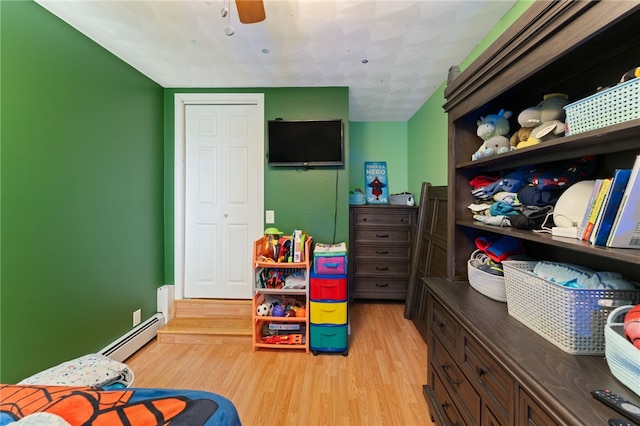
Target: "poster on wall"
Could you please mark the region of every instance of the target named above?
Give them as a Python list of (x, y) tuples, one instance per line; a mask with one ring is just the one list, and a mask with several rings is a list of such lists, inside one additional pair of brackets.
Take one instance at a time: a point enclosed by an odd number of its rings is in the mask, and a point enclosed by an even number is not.
[(389, 194), (387, 174), (387, 167), (386, 162), (365, 162), (365, 186), (366, 200), (367, 204), (389, 204)]

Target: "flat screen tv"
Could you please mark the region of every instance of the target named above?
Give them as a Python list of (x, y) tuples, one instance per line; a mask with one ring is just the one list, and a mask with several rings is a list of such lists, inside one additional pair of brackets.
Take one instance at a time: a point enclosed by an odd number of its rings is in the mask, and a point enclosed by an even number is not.
[(305, 167), (324, 166), (340, 166), (344, 164), (343, 124), (341, 119), (329, 119), (325, 120), (268, 120), (268, 165), (273, 166)]

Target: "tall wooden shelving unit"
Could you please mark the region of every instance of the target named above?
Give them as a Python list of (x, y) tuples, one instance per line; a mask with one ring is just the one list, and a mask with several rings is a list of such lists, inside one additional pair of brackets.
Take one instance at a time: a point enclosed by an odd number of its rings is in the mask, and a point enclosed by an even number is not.
[(622, 272), (636, 279), (640, 278), (636, 265), (640, 262), (640, 250), (594, 247), (586, 242), (511, 228), (486, 225), (473, 220), (467, 208), (473, 201), (468, 180), (482, 173), (513, 169), (514, 167), (580, 158), (587, 155), (599, 156), (598, 177), (611, 177), (616, 168), (631, 168), (636, 155), (640, 152), (640, 120), (634, 120), (580, 134), (560, 138), (531, 147), (471, 162), (471, 156), (481, 143), (475, 133), (477, 118), (503, 109), (513, 111), (515, 116), (528, 106), (536, 105), (546, 93), (560, 92), (569, 94), (571, 103), (593, 94), (597, 87), (616, 83), (625, 71), (639, 65), (637, 61), (640, 56), (640, 36), (637, 32), (627, 33), (628, 29), (640, 25), (640, 5), (636, 2), (601, 1), (559, 2), (540, 1), (533, 4), (524, 16), (528, 23), (523, 27), (514, 25), (492, 46), (445, 89), (446, 103), (444, 107), (449, 116), (449, 199), (457, 201), (449, 204), (450, 230), (448, 251), (453, 261), (448, 264), (448, 277), (457, 280), (467, 280), (466, 262), (474, 248), (474, 236), (490, 233), (511, 235), (524, 241), (530, 254), (548, 258), (570, 261)]
[[(278, 263), (260, 261), (258, 257), (260, 240), (254, 242), (253, 258), (254, 270), (254, 289), (252, 319), (253, 321), (253, 330), (252, 347), (254, 352), (258, 348), (285, 349), (304, 349), (308, 354), (309, 350), (309, 285), (311, 261), (310, 257), (312, 240), (309, 235), (305, 241), (304, 262)], [(299, 296), (304, 297), (305, 317), (297, 317), (257, 316), (257, 307), (261, 304), (265, 302), (265, 295), (284, 296)], [(306, 275), (306, 284), (304, 289), (280, 289), (264, 288), (260, 287), (256, 277), (258, 272), (263, 269), (280, 269), (289, 271), (304, 270)], [(304, 324), (303, 342), (299, 344), (279, 343), (266, 343), (262, 341), (262, 326), (267, 323), (298, 324)]]
[[(487, 225), (473, 220), (467, 206), (474, 201), (468, 182), (474, 177), (486, 173), (511, 170), (515, 167), (575, 159), (590, 155), (599, 158), (595, 178), (612, 177), (616, 168), (631, 168), (640, 148), (640, 118), (476, 161), (470, 159), (481, 143), (476, 133), (478, 118), (502, 109), (513, 111), (515, 117), (525, 108), (535, 105), (548, 93), (568, 93), (571, 103), (592, 95), (599, 86), (616, 85), (623, 73), (640, 64), (640, 32), (632, 30), (640, 27), (640, 2), (605, 1), (537, 1), (483, 53), (445, 89), (449, 133), (448, 187), (447, 278), (424, 278), (427, 297), (429, 340), (428, 384), (424, 388), (434, 420), (439, 424), (463, 423), (512, 425), (533, 424), (557, 425), (591, 423), (603, 424), (616, 413), (592, 398), (589, 392), (594, 389), (609, 387), (626, 398), (635, 397), (609, 374), (604, 357), (569, 355), (552, 345), (508, 315), (506, 305), (488, 299), (471, 289), (467, 282), (467, 261), (474, 249), (477, 236), (508, 235), (522, 240), (528, 254), (534, 258), (585, 265), (595, 270), (620, 272), (631, 280), (640, 281), (640, 250), (596, 247), (584, 241), (511, 228)], [(456, 387), (449, 382), (451, 372), (456, 372)]]

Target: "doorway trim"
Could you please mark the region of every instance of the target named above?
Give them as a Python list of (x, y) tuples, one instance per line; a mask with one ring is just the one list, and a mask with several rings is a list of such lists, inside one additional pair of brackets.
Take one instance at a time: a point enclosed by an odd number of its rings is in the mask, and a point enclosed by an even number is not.
[[(175, 93), (174, 98), (174, 275), (175, 299), (184, 299), (184, 262), (185, 240), (185, 192), (184, 188), (186, 179), (185, 160), (186, 144), (185, 131), (186, 105), (255, 105), (258, 110), (260, 130), (258, 134), (259, 151), (261, 158), (258, 162), (259, 168), (257, 175), (259, 180), (256, 184), (259, 188), (264, 188), (264, 94), (260, 93)], [(264, 189), (263, 189), (257, 201), (259, 213), (264, 211)], [(257, 228), (262, 229), (265, 224), (259, 223)]]

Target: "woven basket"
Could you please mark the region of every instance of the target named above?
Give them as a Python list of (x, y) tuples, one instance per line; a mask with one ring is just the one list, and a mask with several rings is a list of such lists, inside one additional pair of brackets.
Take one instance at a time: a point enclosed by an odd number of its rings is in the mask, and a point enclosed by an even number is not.
[(640, 118), (640, 78), (635, 78), (568, 105), (564, 107), (566, 114), (567, 136), (609, 126), (615, 124)]
[(537, 261), (506, 261), (502, 263), (504, 269), (508, 312), (512, 316), (566, 352), (578, 355), (602, 355), (605, 351), (604, 329), (608, 315), (618, 306), (640, 303), (640, 290), (575, 289), (562, 286), (543, 279), (532, 273)]
[(605, 330), (605, 355), (609, 368), (614, 376), (622, 383), (640, 397), (640, 349), (634, 346), (624, 337), (623, 324), (624, 318), (626, 314), (634, 305), (622, 306), (612, 311), (607, 319)]
[(504, 276), (499, 276), (488, 273), (476, 268), (479, 264), (483, 263), (482, 256), (487, 256), (477, 249), (472, 254), (467, 263), (468, 280), (470, 284), (474, 289), (487, 297), (497, 301), (503, 302), (507, 302), (505, 287), (505, 281)]

